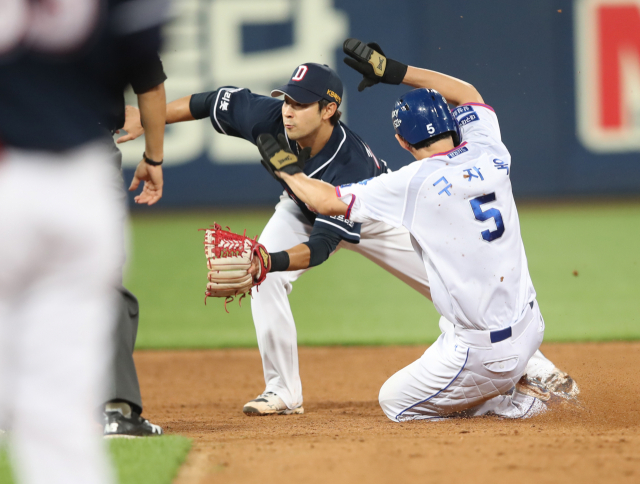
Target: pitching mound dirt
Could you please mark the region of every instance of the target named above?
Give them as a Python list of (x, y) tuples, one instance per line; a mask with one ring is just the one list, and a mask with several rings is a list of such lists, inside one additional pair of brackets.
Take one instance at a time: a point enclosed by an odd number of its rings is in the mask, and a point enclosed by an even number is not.
[(547, 345), (541, 348), (550, 359), (574, 377), (581, 387), (581, 406), (565, 405), (544, 415), (525, 420), (509, 421), (490, 418), (428, 422), (393, 423), (384, 416), (377, 403), (378, 390), (389, 376), (421, 355), (425, 347), (341, 347), (300, 349), (300, 363), (305, 399), (305, 415), (246, 418), (240, 409), (265, 388), (258, 349), (205, 351), (139, 352), (135, 354), (145, 400), (145, 415), (170, 433), (178, 433), (194, 439), (194, 447), (176, 480), (177, 484), (290, 482), (301, 483), (357, 483), (458, 482), (491, 483), (501, 482), (534, 483), (640, 483), (640, 343), (585, 344)]

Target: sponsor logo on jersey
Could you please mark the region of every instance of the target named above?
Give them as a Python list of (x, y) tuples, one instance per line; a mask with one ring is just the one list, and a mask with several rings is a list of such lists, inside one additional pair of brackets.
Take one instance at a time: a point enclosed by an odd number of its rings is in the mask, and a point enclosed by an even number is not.
[(479, 118), (477, 114), (474, 110), (472, 106), (466, 105), (465, 106), (461, 106), (455, 109), (452, 114), (457, 120), (460, 127), (462, 127), (471, 122), (479, 120)]
[(352, 220), (346, 218), (342, 215), (338, 215), (340, 216), (331, 216), (330, 218), (338, 221), (343, 223), (347, 225), (351, 228), (353, 228), (355, 224), (355, 222), (351, 221)]
[(453, 151), (448, 154), (447, 155), (448, 158), (452, 159), (457, 156), (468, 151), (468, 148), (465, 146), (463, 146)]
[(598, 153), (607, 153), (640, 151), (640, 28), (640, 0), (583, 0), (574, 2), (575, 7), (574, 26), (575, 38), (574, 43), (576, 63), (575, 67), (577, 120), (579, 139), (589, 149)]
[(341, 102), (341, 97), (331, 89), (328, 89), (326, 94), (336, 100), (339, 105)]
[(458, 117), (466, 113), (470, 112), (474, 112), (472, 106), (464, 105), (466, 106), (461, 106), (455, 109), (452, 113), (453, 117)]
[(219, 109), (222, 111), (227, 111), (228, 109), (231, 97), (231, 93), (229, 90), (225, 90), (222, 95), (220, 104)]
[(457, 120), (460, 127), (462, 127), (471, 122), (473, 122), (479, 120), (479, 118), (475, 112), (467, 115)]

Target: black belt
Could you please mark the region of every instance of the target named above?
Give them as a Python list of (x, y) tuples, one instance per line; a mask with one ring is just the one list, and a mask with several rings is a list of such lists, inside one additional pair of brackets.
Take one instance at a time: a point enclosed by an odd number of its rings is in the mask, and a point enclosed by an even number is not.
[[(495, 343), (503, 341), (512, 336), (512, 330), (511, 326), (503, 329), (490, 332), (490, 337), (491, 343)], [(533, 300), (529, 304), (532, 310), (533, 308)]]

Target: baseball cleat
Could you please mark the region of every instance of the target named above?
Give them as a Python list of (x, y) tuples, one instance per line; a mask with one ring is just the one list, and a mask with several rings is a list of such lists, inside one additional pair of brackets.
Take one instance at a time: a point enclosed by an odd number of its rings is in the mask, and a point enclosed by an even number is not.
[(545, 388), (539, 381), (531, 378), (528, 378), (527, 375), (523, 375), (516, 385), (515, 390), (520, 393), (526, 395), (536, 398), (543, 402), (548, 402), (551, 398), (552, 395), (550, 391)]
[(526, 375), (523, 375), (516, 385), (515, 388), (516, 392), (536, 398), (544, 404), (548, 408), (553, 407), (569, 400), (574, 401), (574, 398), (563, 392), (553, 392), (548, 390), (541, 382)]
[(154, 424), (143, 418), (137, 413), (131, 410), (127, 412), (119, 408), (112, 408), (108, 403), (104, 415), (104, 425), (103, 436), (106, 438), (131, 438), (155, 436), (163, 435), (163, 429), (159, 426)]
[(540, 382), (546, 389), (554, 393), (557, 393), (561, 395), (566, 395), (571, 398), (576, 398), (580, 392), (578, 385), (576, 383), (567, 373), (563, 372), (556, 367), (554, 371)]
[(281, 415), (302, 414), (304, 413), (304, 408), (301, 406), (290, 410), (285, 404), (282, 399), (272, 392), (265, 392), (243, 406), (243, 411), (246, 415), (251, 416)]

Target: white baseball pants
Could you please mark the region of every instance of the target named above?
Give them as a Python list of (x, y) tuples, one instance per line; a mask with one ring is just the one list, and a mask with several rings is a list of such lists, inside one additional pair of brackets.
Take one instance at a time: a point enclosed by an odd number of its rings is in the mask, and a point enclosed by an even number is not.
[(0, 375), (0, 427), (8, 431), (10, 450), (18, 482), (32, 484), (105, 484), (113, 482), (104, 447), (101, 429), (95, 417), (106, 383), (108, 363), (112, 355), (112, 329), (116, 305), (114, 287), (118, 282), (122, 250), (122, 219), (125, 205), (114, 201), (111, 183), (117, 173), (110, 154), (94, 144), (64, 153), (31, 152), (9, 149), (0, 154)]
[(494, 414), (510, 418), (527, 417), (545, 408), (539, 400), (515, 392), (508, 394), (523, 374), (528, 362), (543, 340), (544, 323), (538, 307), (535, 302), (532, 309), (528, 306), (522, 318), (511, 327), (513, 335), (503, 340), (492, 343), (489, 331), (473, 331), (454, 328), (442, 333), (436, 342), (427, 349), (421, 358), (399, 371), (387, 380), (380, 390), (379, 401), (384, 413), (392, 420), (397, 422), (420, 419), (440, 419), (453, 416), (475, 416)]

